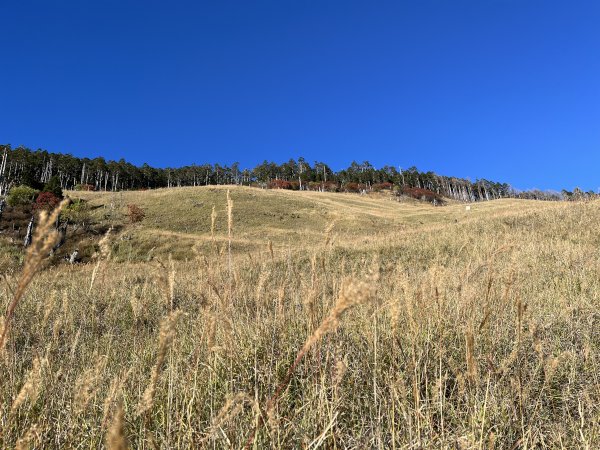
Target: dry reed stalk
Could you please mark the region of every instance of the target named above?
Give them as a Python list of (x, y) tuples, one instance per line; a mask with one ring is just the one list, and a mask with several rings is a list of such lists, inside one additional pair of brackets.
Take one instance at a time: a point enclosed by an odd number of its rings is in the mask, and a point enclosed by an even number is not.
[(318, 294), (317, 275), (317, 255), (318, 254), (314, 253), (311, 259), (311, 278), (310, 287), (309, 291), (304, 300), (304, 306), (307, 312), (306, 316), (307, 320), (307, 329), (311, 332), (315, 328), (317, 311), (316, 310), (316, 306)]
[(37, 227), (31, 244), (28, 248), (25, 258), (25, 263), (16, 289), (12, 300), (8, 306), (4, 318), (4, 324), (0, 338), (0, 353), (4, 348), (9, 328), (16, 308), (33, 278), (40, 270), (45, 259), (50, 253), (58, 238), (58, 233), (55, 228), (56, 221), (62, 209), (69, 201), (64, 199), (49, 215), (46, 211), (41, 211), (39, 218)]
[(17, 288), (4, 316), (4, 324), (0, 338), (0, 352), (2, 352), (6, 343), (6, 339), (15, 310), (31, 281), (41, 268), (45, 259), (51, 252), (58, 239), (58, 233), (54, 225), (59, 216), (61, 211), (69, 201), (63, 199), (50, 215), (45, 211), (41, 212), (32, 242), (27, 251), (25, 258), (25, 262)]
[(28, 430), (24, 436), (19, 439), (16, 443), (15, 450), (27, 450), (32, 448), (36, 448), (36, 444), (39, 444), (41, 431), (38, 424), (33, 424)]
[(170, 312), (168, 317), (160, 325), (158, 352), (157, 358), (155, 364), (152, 369), (149, 383), (138, 406), (138, 415), (143, 415), (152, 408), (154, 401), (154, 397), (158, 380), (167, 352), (171, 345), (175, 335), (175, 328), (181, 314), (181, 311)]
[(113, 229), (114, 228), (110, 227), (105, 234), (98, 244), (100, 248), (100, 252), (98, 256), (98, 260), (92, 272), (88, 294), (91, 293), (100, 265), (103, 260), (108, 261), (110, 254), (110, 248), (109, 244), (110, 234)]
[(133, 370), (133, 368), (129, 368), (126, 372), (122, 372), (112, 380), (111, 385), (109, 389), (107, 397), (105, 399), (103, 407), (103, 414), (102, 423), (101, 427), (104, 429), (107, 425), (110, 413), (113, 406), (118, 398), (120, 403), (124, 385), (127, 381)]
[(56, 290), (54, 290), (45, 298), (44, 303), (44, 312), (41, 329), (44, 329), (53, 310), (58, 294)]
[[(6, 324), (6, 320), (4, 316), (0, 316), (0, 334), (3, 334), (5, 329)], [(0, 357), (5, 357), (7, 356), (4, 348), (0, 348)]]
[(216, 208), (213, 204), (212, 208), (211, 217), (211, 239), (214, 244), (215, 236), (215, 226), (217, 217)]
[(338, 393), (339, 387), (345, 375), (348, 368), (348, 364), (347, 355), (342, 358), (337, 358), (333, 369), (332, 378), (332, 384), (334, 389), (334, 393), (336, 398), (338, 397)]
[(144, 309), (143, 307), (142, 298), (144, 297), (144, 293), (145, 285), (141, 287), (139, 286), (135, 286), (129, 297), (129, 300), (135, 322), (136, 320), (137, 322)]
[(559, 355), (559, 357), (555, 357), (550, 356), (545, 359), (543, 369), (544, 371), (545, 383), (549, 383), (552, 379), (560, 363), (561, 358), (559, 358), (563, 355)]
[(206, 345), (208, 351), (213, 351), (215, 344), (215, 340), (217, 325), (217, 320), (216, 315), (209, 313), (208, 318), (208, 325), (204, 328), (206, 328)]
[(167, 308), (172, 312), (174, 308), (175, 268), (171, 253), (168, 257), (168, 266), (167, 266), (157, 259), (156, 261), (158, 265), (163, 271), (159, 270), (158, 274), (158, 278), (162, 287), (164, 295), (165, 304)]
[(75, 411), (80, 413), (86, 409), (91, 399), (95, 395), (99, 388), (98, 384), (101, 378), (102, 373), (106, 367), (108, 360), (106, 356), (100, 356), (96, 358), (96, 364), (84, 371), (76, 380), (74, 388), (74, 395)]
[(232, 242), (233, 224), (233, 201), (230, 196), (230, 192), (231, 191), (227, 190), (227, 205), (228, 227), (228, 264), (230, 280), (231, 283), (232, 271), (232, 250), (231, 246)]
[(223, 425), (237, 416), (242, 410), (245, 403), (251, 404), (257, 415), (260, 414), (259, 410), (259, 406), (257, 402), (245, 393), (238, 393), (235, 395), (229, 397), (217, 415), (213, 420), (211, 425), (206, 432), (206, 436), (199, 442), (201, 446), (205, 445), (208, 440), (210, 440), (221, 427)]
[(397, 274), (394, 274), (396, 281), (393, 287), (394, 291), (393, 292), (392, 299), (389, 305), (389, 313), (391, 330), (393, 335), (397, 335), (400, 328), (400, 319), (403, 308), (400, 298), (405, 296), (408, 289), (409, 283), (405, 273), (401, 272)]
[(75, 355), (79, 342), (81, 335), (81, 326), (77, 331), (73, 340), (71, 344), (70, 357), (71, 361), (73, 361), (75, 357)]
[(53, 324), (52, 329), (52, 344), (58, 345), (58, 341), (62, 331), (67, 325), (72, 327), (73, 321), (73, 313), (71, 309), (69, 299), (68, 292), (65, 290), (63, 293), (61, 305), (60, 312), (56, 317)]
[(282, 316), (284, 312), (283, 308), (284, 304), (286, 290), (286, 286), (285, 282), (282, 282), (279, 287), (277, 293), (277, 299), (276, 312), (278, 316)]
[(272, 411), (281, 395), (287, 387), (298, 365), (311, 348), (326, 335), (336, 330), (344, 313), (355, 305), (364, 303), (375, 297), (376, 288), (374, 282), (354, 281), (350, 281), (343, 284), (335, 304), (329, 315), (325, 318), (317, 329), (308, 337), (303, 346), (297, 354), (295, 359), (289, 368), (284, 378), (276, 389), (274, 394), (267, 400), (266, 405), (255, 428), (249, 437), (244, 449), (249, 449), (258, 431), (265, 421), (264, 417), (271, 417)]
[(27, 400), (33, 404), (37, 399), (43, 379), (43, 373), (44, 367), (48, 365), (48, 360), (46, 357), (42, 358), (39, 357), (34, 359), (32, 368), (29, 373), (19, 393), (13, 402), (11, 408), (11, 417), (15, 413), (20, 406)]
[(266, 269), (263, 265), (259, 274), (259, 275), (256, 287), (256, 292), (255, 296), (257, 306), (260, 302), (260, 299), (262, 295), (262, 292), (264, 288), (268, 278), (270, 277), (271, 273), (269, 269)]
[(337, 221), (338, 220), (334, 219), (328, 225), (325, 230), (325, 238), (323, 247), (326, 248), (331, 243), (332, 239), (332, 233)]
[(169, 269), (167, 281), (168, 285), (168, 296), (170, 309), (172, 312), (174, 307), (175, 293), (175, 275), (176, 275), (174, 262), (171, 254), (169, 254)]
[(106, 448), (109, 450), (125, 450), (129, 448), (124, 432), (124, 411), (122, 403), (120, 401), (106, 437)]
[(475, 360), (474, 353), (474, 336), (473, 331), (470, 325), (465, 333), (466, 345), (466, 354), (467, 370), (467, 374), (468, 378), (472, 381), (476, 381), (478, 374), (478, 368)]

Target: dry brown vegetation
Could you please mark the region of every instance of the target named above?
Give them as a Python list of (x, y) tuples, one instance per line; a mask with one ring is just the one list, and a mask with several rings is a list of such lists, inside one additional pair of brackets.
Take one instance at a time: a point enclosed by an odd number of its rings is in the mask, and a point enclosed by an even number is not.
[[(342, 194), (271, 192), (232, 188), (233, 222), (228, 221), (226, 191), (217, 187), (117, 194), (82, 193), (98, 207), (94, 220), (123, 225), (126, 204), (137, 204), (147, 213), (143, 221), (108, 235), (98, 246), (96, 261), (87, 264), (50, 266), (35, 275), (3, 328), (8, 327), (0, 364), (0, 446), (25, 448), (106, 447), (113, 448), (527, 448), (598, 448), (600, 444), (600, 235), (597, 229), (600, 213), (598, 202), (561, 204), (503, 201), (475, 205), (468, 214), (460, 204), (438, 208)], [(5, 310), (19, 292), (22, 267), (5, 271), (0, 306)]]

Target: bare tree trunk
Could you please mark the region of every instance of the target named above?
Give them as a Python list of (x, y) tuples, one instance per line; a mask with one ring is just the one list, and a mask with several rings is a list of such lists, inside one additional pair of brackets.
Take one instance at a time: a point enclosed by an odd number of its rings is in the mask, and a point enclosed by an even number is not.
[(24, 241), (24, 247), (28, 247), (31, 244), (32, 240), (32, 236), (34, 224), (34, 216), (32, 216), (30, 221), (28, 225), (26, 235)]
[(0, 164), (0, 195), (2, 195), (6, 194), (7, 186), (8, 188), (8, 183), (4, 175), (6, 170), (7, 157), (8, 157), (7, 149), (5, 147), (4, 152), (2, 157), (2, 161)]

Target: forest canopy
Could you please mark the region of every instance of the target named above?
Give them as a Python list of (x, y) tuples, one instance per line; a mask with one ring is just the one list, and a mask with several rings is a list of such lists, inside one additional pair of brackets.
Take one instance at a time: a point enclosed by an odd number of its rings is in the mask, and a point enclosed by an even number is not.
[(53, 153), (43, 150), (32, 150), (22, 146), (13, 148), (9, 145), (0, 145), (0, 195), (5, 194), (12, 186), (25, 185), (35, 189), (41, 189), (51, 180), (58, 180), (60, 190), (88, 190), (109, 191), (171, 187), (232, 184), (284, 189), (359, 192), (393, 189), (399, 192), (415, 189), (427, 190), (438, 195), (463, 201), (476, 201), (512, 197), (558, 200), (577, 194), (585, 195), (594, 193), (568, 192), (559, 193), (536, 191), (520, 192), (512, 189), (510, 184), (480, 179), (473, 182), (467, 179), (419, 171), (415, 166), (402, 170), (393, 166), (375, 167), (367, 161), (361, 163), (353, 162), (345, 169), (334, 171), (325, 162), (315, 161), (310, 163), (301, 157), (280, 164), (265, 161), (253, 168), (240, 168), (239, 162), (228, 165), (212, 164), (191, 165), (174, 168), (155, 168), (148, 165), (136, 166), (122, 159), (113, 161), (102, 158), (80, 158), (67, 154)]

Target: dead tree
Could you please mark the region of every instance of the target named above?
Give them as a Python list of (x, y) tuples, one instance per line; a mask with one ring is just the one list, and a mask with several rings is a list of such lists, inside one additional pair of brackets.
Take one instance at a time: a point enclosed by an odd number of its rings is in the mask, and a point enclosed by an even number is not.
[(4, 151), (0, 165), (0, 195), (5, 195), (8, 188), (8, 182), (5, 176), (6, 169), (6, 165), (8, 157), (7, 149), (5, 147)]
[(24, 241), (24, 247), (28, 247), (31, 244), (32, 240), (32, 236), (34, 224), (34, 216), (32, 216), (30, 221), (28, 225), (26, 235)]

